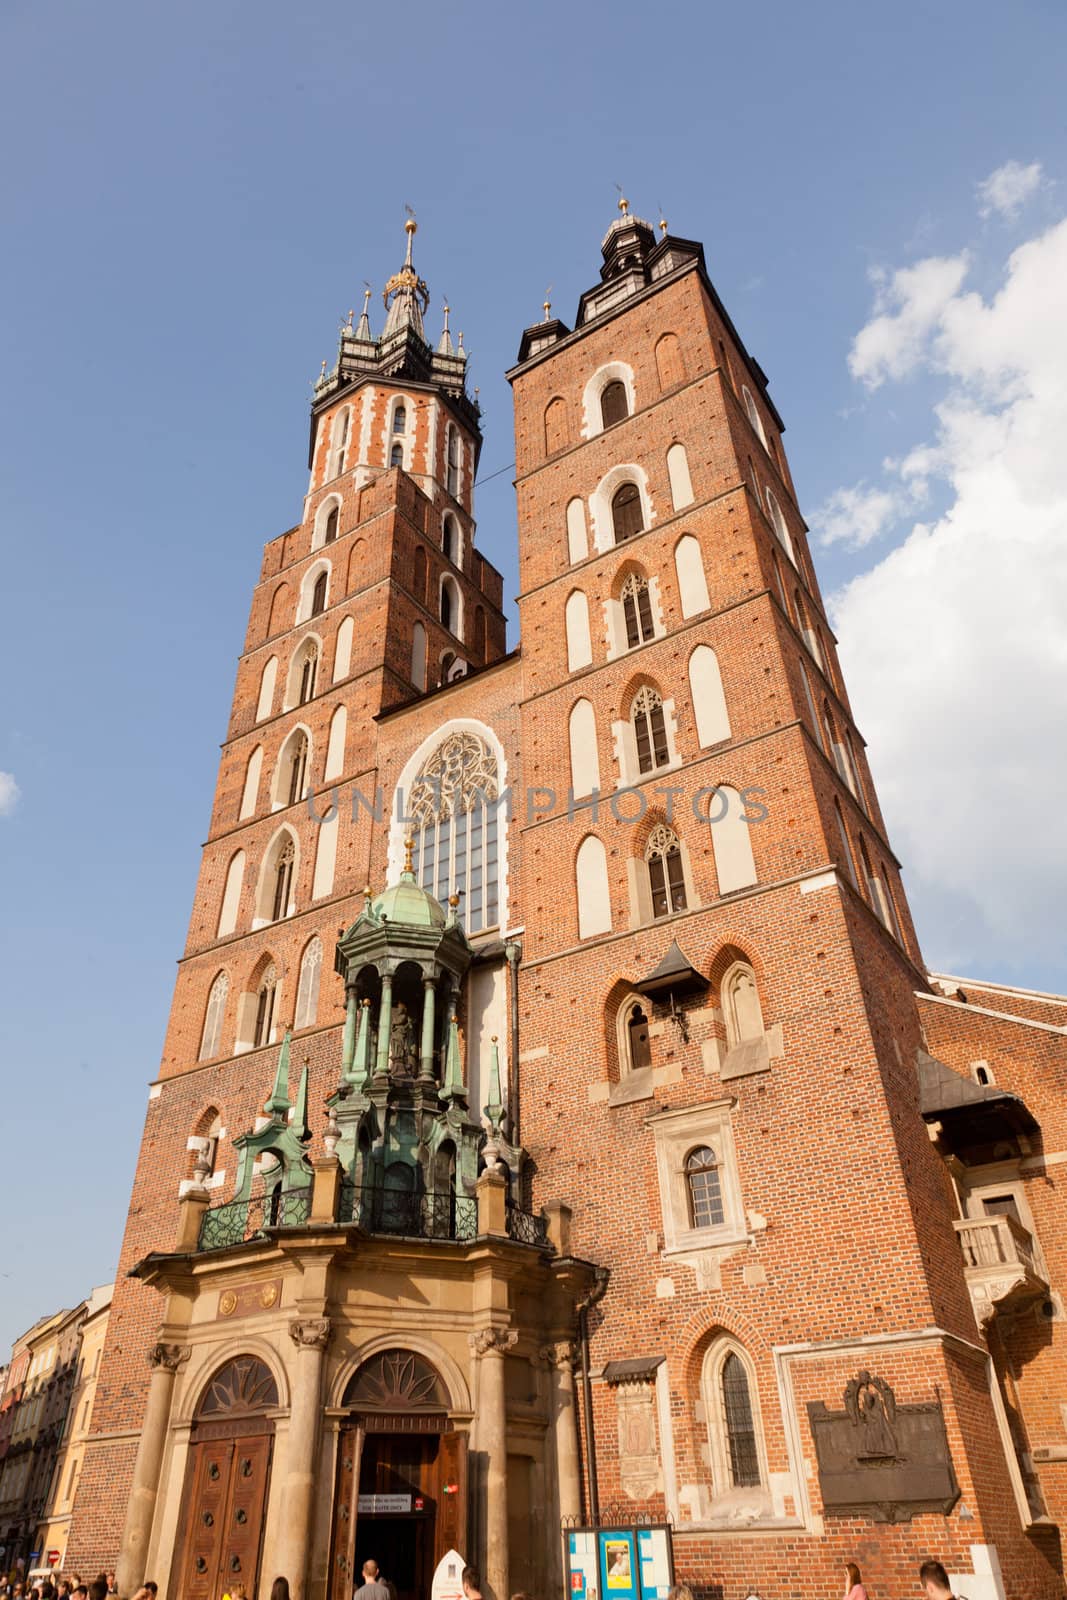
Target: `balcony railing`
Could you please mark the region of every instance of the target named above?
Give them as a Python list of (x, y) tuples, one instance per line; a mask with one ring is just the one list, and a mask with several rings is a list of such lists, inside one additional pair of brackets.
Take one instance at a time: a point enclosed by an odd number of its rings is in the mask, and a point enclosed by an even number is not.
[(1049, 1292), (1044, 1267), (1037, 1256), (1033, 1237), (1021, 1223), (1008, 1214), (997, 1214), (986, 1217), (957, 1220), (954, 1225), (959, 1239), (968, 1284), (979, 1320), (985, 1322), (1000, 1305), (1034, 1299)]
[(506, 1228), (508, 1236), (517, 1242), (543, 1247), (548, 1244), (547, 1229), (547, 1221), (543, 1215), (537, 1215), (526, 1211), (509, 1199), (506, 1206)]
[(219, 1249), (250, 1241), (264, 1234), (267, 1229), (277, 1227), (301, 1226), (308, 1221), (311, 1205), (311, 1188), (276, 1189), (270, 1193), (230, 1202), (206, 1210), (201, 1221), (199, 1236), (199, 1250), (204, 1251)]
[(356, 1223), (370, 1233), (420, 1238), (467, 1240), (475, 1238), (478, 1232), (478, 1204), (474, 1197), (456, 1195), (450, 1191), (418, 1193), (385, 1189), (379, 1185), (369, 1185), (358, 1189), (351, 1179), (342, 1182), (338, 1221)]

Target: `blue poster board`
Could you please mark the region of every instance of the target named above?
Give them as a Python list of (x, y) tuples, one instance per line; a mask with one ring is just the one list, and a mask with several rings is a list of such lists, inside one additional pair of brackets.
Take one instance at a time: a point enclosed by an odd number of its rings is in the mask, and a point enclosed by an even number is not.
[(622, 1528), (598, 1529), (598, 1545), (602, 1600), (640, 1600), (639, 1577), (635, 1534), (633, 1530)]
[(664, 1524), (644, 1525), (566, 1528), (567, 1600), (665, 1600), (674, 1581), (673, 1556), (670, 1525)]

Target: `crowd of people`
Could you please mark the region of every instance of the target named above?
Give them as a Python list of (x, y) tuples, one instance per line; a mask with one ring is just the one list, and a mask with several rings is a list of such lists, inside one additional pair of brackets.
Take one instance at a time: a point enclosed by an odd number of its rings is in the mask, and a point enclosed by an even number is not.
[[(55, 1579), (42, 1575), (31, 1581), (8, 1576), (0, 1582), (0, 1600), (109, 1600), (117, 1595), (114, 1572), (107, 1572), (86, 1584), (77, 1575)], [(967, 1600), (953, 1592), (946, 1569), (940, 1561), (930, 1559), (919, 1568), (919, 1585), (925, 1600)], [(375, 1560), (367, 1560), (362, 1567), (362, 1584), (354, 1590), (353, 1600), (396, 1600), (396, 1588), (383, 1576)], [(864, 1585), (858, 1564), (849, 1561), (845, 1569), (844, 1600), (876, 1600)], [(464, 1600), (483, 1600), (480, 1575), (475, 1567), (468, 1565), (463, 1570), (461, 1578)], [(270, 1600), (291, 1600), (288, 1579), (278, 1576), (272, 1584)], [(132, 1600), (158, 1600), (158, 1585), (145, 1579)], [(694, 1600), (693, 1591), (686, 1585), (676, 1585), (668, 1592), (668, 1600)], [(249, 1600), (245, 1585), (233, 1584), (220, 1600)], [(514, 1594), (510, 1600), (531, 1600), (525, 1594)]]

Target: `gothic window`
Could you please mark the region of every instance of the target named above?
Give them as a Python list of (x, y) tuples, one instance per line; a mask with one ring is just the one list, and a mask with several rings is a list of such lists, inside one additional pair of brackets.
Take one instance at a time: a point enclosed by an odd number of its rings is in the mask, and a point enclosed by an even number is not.
[(305, 648), (301, 663), (297, 697), (297, 704), (302, 705), (311, 700), (315, 692), (318, 664), (318, 650), (315, 644), (309, 643)]
[(565, 629), (568, 671), (575, 671), (591, 664), (592, 652), (587, 598), (583, 591), (575, 590), (569, 595), (565, 605)]
[(628, 405), (626, 388), (623, 382), (615, 380), (606, 385), (600, 396), (602, 425), (605, 430), (628, 417)]
[(331, 543), (336, 540), (338, 531), (339, 513), (339, 506), (333, 505), (327, 517), (323, 544)]
[(693, 502), (694, 497), (685, 446), (677, 441), (668, 450), (666, 459), (673, 509), (679, 511)]
[(270, 715), (272, 711), (278, 664), (277, 657), (271, 657), (264, 666), (261, 676), (259, 694), (257, 702), (256, 722), (263, 720)]
[(413, 684), (420, 690), (426, 689), (426, 670), (427, 648), (426, 630), (421, 622), (416, 622), (413, 627), (412, 638), (412, 653), (411, 676)]
[(403, 446), (399, 442), (392, 445), (390, 456), (390, 467), (402, 467), (404, 463), (403, 452)]
[(208, 998), (199, 1056), (199, 1060), (209, 1060), (221, 1054), (221, 1038), (228, 988), (228, 978), (226, 972), (220, 972), (213, 981)]
[(344, 770), (345, 748), (347, 729), (347, 708), (342, 705), (336, 708), (331, 717), (323, 777), (326, 782), (341, 775)]
[(249, 758), (246, 768), (238, 821), (254, 814), (257, 803), (263, 756), (263, 746), (257, 746)]
[(576, 855), (575, 874), (579, 938), (584, 939), (611, 931), (611, 902), (606, 853), (603, 842), (595, 835), (590, 834), (582, 842)]
[(791, 562), (796, 566), (796, 559), (793, 546), (784, 515), (777, 499), (772, 490), (766, 489), (765, 496), (768, 513), (776, 536), (786, 552)]
[(660, 386), (661, 390), (666, 390), (684, 381), (685, 375), (684, 363), (678, 338), (672, 331), (661, 336), (655, 347), (655, 356)]
[(661, 824), (653, 829), (646, 846), (645, 857), (649, 878), (653, 917), (659, 918), (688, 908), (681, 852), (677, 837), (671, 829)]
[(639, 1002), (635, 1002), (628, 1011), (625, 1024), (626, 1030), (626, 1046), (630, 1071), (635, 1071), (650, 1068), (652, 1064), (648, 1017), (643, 1007)]
[(321, 613), (325, 610), (327, 602), (328, 574), (324, 569), (317, 577), (313, 588), (310, 615), (314, 616)]
[(443, 523), (442, 538), (442, 550), (445, 557), (450, 561), (455, 561), (456, 544), (454, 519), (450, 516), (446, 516)]
[(831, 755), (838, 773), (854, 796), (857, 794), (857, 786), (848, 746), (841, 740), (832, 714), (828, 702), (824, 702), (823, 713), (824, 727)]
[(686, 1156), (685, 1173), (689, 1200), (690, 1226), (695, 1229), (721, 1226), (725, 1220), (718, 1160), (711, 1145), (700, 1145)]
[(624, 582), (621, 595), (626, 633), (627, 647), (631, 649), (654, 638), (655, 634), (652, 612), (649, 585), (647, 579), (636, 573), (631, 573)]
[(761, 1038), (765, 1030), (758, 990), (752, 968), (746, 962), (735, 962), (724, 975), (721, 986), (721, 999), (723, 1016), (729, 1043), (733, 1047), (748, 1039)]
[(498, 924), (500, 911), (499, 773), (495, 756), (475, 733), (459, 730), (447, 736), (425, 761), (406, 798), (408, 813), (416, 829), (414, 867), (419, 884), (443, 903), (455, 892), (460, 898), (460, 914), (468, 934)]
[(572, 708), (568, 721), (571, 786), (576, 798), (591, 794), (600, 787), (599, 764), (595, 713), (591, 702), (584, 698), (578, 700)]
[(287, 796), (289, 805), (293, 805), (303, 798), (307, 771), (308, 751), (307, 736), (302, 733), (292, 743), (292, 747), (288, 758), (289, 762)]
[(690, 690), (698, 741), (702, 749), (731, 738), (731, 729), (717, 656), (711, 646), (700, 644), (695, 647), (689, 659), (688, 672)]
[(231, 859), (228, 866), (217, 931), (217, 937), (222, 938), (232, 933), (235, 929), (241, 894), (245, 861), (245, 851), (238, 851)]
[(290, 900), (295, 857), (295, 851), (291, 839), (287, 839), (279, 852), (274, 870), (274, 878), (270, 920), (275, 921), (279, 920), (287, 914)]
[(713, 852), (720, 896), (757, 883), (757, 877), (751, 839), (751, 827), (747, 820), (745, 806), (736, 788), (720, 784), (712, 797), (709, 813)]
[(458, 498), (459, 484), (459, 445), (457, 432), (454, 427), (450, 425), (447, 431), (446, 440), (446, 490), (454, 499)]
[(736, 1488), (759, 1486), (761, 1479), (759, 1456), (748, 1375), (739, 1355), (731, 1350), (722, 1362), (719, 1377), (723, 1422), (728, 1453), (730, 1482)]
[(616, 545), (643, 532), (643, 518), (640, 492), (635, 482), (627, 482), (620, 486), (613, 496), (611, 504), (614, 538)]
[(321, 940), (315, 935), (306, 946), (301, 959), (295, 1014), (295, 1026), (299, 1028), (311, 1026), (316, 1023), (323, 953)]
[(405, 434), (407, 425), (407, 418), (406, 407), (401, 403), (396, 406), (393, 415), (392, 430), (394, 434)]
[(350, 421), (350, 410), (346, 407), (343, 411), (335, 420), (333, 432), (334, 436), (335, 454), (332, 472), (333, 477), (339, 475), (344, 471), (346, 452)]
[(834, 803), (835, 816), (840, 842), (842, 863), (853, 888), (858, 888), (854, 862), (847, 830), (840, 804), (835, 796)]
[(453, 579), (446, 577), (442, 581), (440, 595), (440, 619), (443, 626), (457, 637), (461, 637), (461, 612), (459, 591)]
[(352, 617), (348, 616), (343, 619), (336, 634), (333, 673), (333, 682), (338, 682), (347, 677), (350, 669), (352, 640), (354, 633), (354, 623)]
[(631, 721), (634, 729), (638, 768), (641, 773), (649, 773), (669, 763), (669, 751), (662, 700), (659, 692), (647, 685), (638, 691), (631, 708)]
[(253, 1047), (258, 1048), (271, 1043), (277, 990), (277, 974), (273, 964), (268, 966), (263, 975), (257, 995), (253, 1039)]
[(759, 411), (755, 401), (747, 386), (742, 386), (742, 395), (747, 415), (751, 425), (763, 445), (767, 448), (767, 438)]
[(564, 448), (568, 442), (567, 409), (565, 401), (560, 397), (556, 397), (548, 403), (544, 414), (545, 446), (546, 455), (550, 455)]
[(585, 505), (581, 497), (574, 497), (567, 503), (566, 516), (569, 560), (572, 564), (584, 560), (588, 554), (588, 548)]

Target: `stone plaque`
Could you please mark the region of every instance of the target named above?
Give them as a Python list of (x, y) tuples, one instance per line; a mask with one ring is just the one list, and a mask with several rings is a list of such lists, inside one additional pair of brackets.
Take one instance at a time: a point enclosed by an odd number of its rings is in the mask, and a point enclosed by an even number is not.
[(820, 1490), (827, 1515), (864, 1515), (877, 1522), (896, 1523), (910, 1520), (917, 1514), (937, 1512), (947, 1515), (961, 1495), (951, 1460), (940, 1401), (898, 1406), (891, 1386), (864, 1369), (845, 1387), (843, 1411), (832, 1411), (822, 1402), (808, 1403), (807, 1410), (816, 1450)]
[(644, 1381), (623, 1382), (618, 1384), (616, 1391), (619, 1449), (620, 1482), (624, 1492), (630, 1499), (641, 1500), (663, 1491), (663, 1477), (657, 1438), (654, 1388)]
[(229, 1319), (272, 1311), (278, 1306), (281, 1298), (282, 1280), (278, 1278), (272, 1280), (240, 1285), (220, 1291), (217, 1314), (219, 1319)]

